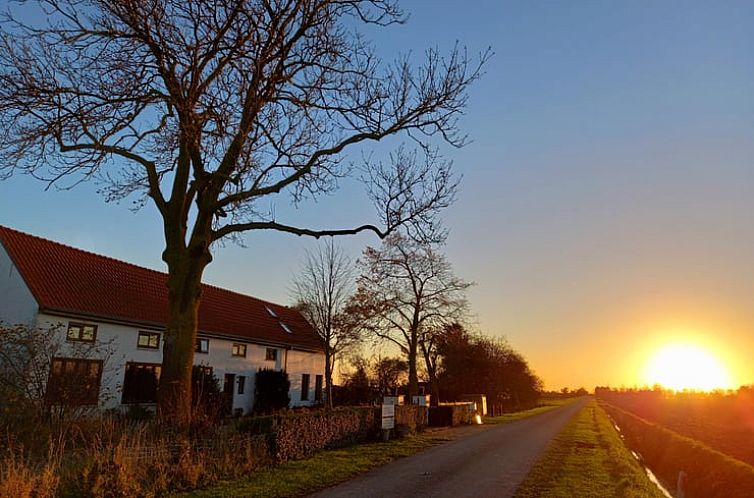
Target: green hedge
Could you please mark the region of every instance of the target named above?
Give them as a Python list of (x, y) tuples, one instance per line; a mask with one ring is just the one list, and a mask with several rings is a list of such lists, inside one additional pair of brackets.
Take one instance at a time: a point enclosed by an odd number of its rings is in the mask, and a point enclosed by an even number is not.
[(607, 403), (600, 403), (620, 428), (628, 446), (639, 453), (646, 464), (662, 481), (671, 484), (671, 490), (674, 490), (679, 471), (683, 470), (687, 475), (686, 498), (713, 498), (754, 497), (754, 467), (712, 449), (695, 440), (680, 435)]
[(237, 427), (239, 431), (254, 434), (267, 434), (267, 452), (276, 462), (281, 463), (291, 460), (303, 458), (321, 449), (343, 446), (375, 438), (379, 430), (380, 416), (380, 407), (360, 407), (358, 408), (342, 408), (327, 412), (310, 412), (249, 418), (239, 421)]
[(414, 434), (422, 431), (428, 424), (428, 407), (416, 405), (397, 405), (395, 408), (395, 422), (396, 428), (402, 427), (410, 433)]

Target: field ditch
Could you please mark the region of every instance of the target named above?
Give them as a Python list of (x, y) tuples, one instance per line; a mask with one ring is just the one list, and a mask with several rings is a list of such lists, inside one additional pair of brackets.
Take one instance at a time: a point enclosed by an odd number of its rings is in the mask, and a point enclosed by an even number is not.
[(685, 472), (685, 498), (715, 498), (754, 497), (754, 467), (715, 450), (698, 441), (681, 435), (601, 400), (600, 404), (620, 428), (627, 446), (639, 454), (643, 462), (648, 466), (661, 482), (673, 484), (674, 489), (680, 472)]

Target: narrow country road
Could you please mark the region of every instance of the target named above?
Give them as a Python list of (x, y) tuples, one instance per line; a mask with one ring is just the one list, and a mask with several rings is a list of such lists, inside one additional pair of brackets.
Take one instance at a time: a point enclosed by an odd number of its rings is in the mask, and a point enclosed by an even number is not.
[(586, 402), (582, 399), (551, 411), (504, 425), (483, 427), (462, 438), (437, 446), (416, 455), (398, 460), (358, 477), (310, 496), (310, 498), (402, 498), (424, 497), (428, 498), (489, 497), (502, 498), (511, 497), (551, 440)]

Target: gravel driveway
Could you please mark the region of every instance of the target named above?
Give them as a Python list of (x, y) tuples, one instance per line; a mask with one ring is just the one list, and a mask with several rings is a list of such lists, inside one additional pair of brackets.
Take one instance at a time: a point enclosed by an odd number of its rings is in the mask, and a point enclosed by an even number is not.
[(504, 425), (481, 427), (458, 439), (432, 448), (416, 455), (398, 460), (351, 480), (311, 495), (310, 498), (404, 498), (425, 497), (430, 498), (471, 497), (475, 498), (496, 497), (511, 497), (549, 442), (584, 404), (586, 400), (580, 400), (557, 409)]

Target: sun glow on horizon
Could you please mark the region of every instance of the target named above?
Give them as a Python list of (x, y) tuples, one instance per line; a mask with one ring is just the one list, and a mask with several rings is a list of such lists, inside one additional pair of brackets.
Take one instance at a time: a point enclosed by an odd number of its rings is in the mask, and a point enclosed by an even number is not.
[(708, 391), (734, 388), (729, 371), (717, 357), (707, 349), (691, 344), (670, 344), (661, 348), (651, 357), (646, 366), (645, 377), (648, 384), (653, 385), (658, 384), (666, 388), (678, 391), (686, 389), (693, 390)]

